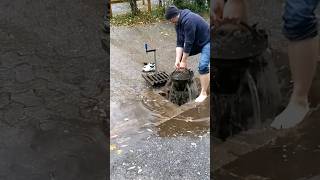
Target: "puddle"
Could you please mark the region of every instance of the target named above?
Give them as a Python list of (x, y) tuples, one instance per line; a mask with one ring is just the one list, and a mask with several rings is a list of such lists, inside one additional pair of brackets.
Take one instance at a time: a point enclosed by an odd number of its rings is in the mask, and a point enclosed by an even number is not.
[[(295, 129), (288, 132), (276, 140), (257, 150), (242, 156), (235, 161), (223, 167), (224, 170), (228, 170), (232, 174), (242, 177), (247, 177), (257, 175), (275, 180), (292, 179), (307, 179), (319, 174), (320, 170), (319, 161), (320, 163), (320, 145), (318, 139), (318, 135), (320, 111), (314, 112), (312, 116), (302, 123), (299, 129)], [(223, 179), (227, 177), (222, 170), (216, 172), (216, 179)], [(250, 164), (254, 166), (243, 166), (243, 164)]]
[[(210, 122), (209, 113), (210, 115), (209, 99), (202, 104), (196, 104), (191, 102), (181, 106), (174, 104), (158, 93), (160, 92), (156, 90), (154, 91), (147, 91), (143, 93), (143, 97), (141, 101), (122, 104), (116, 103), (111, 103), (111, 119), (110, 123), (111, 131), (111, 137), (123, 137), (141, 133), (142, 132), (147, 132), (149, 128), (156, 132), (158, 131), (158, 135), (162, 136), (164, 134), (178, 134), (182, 135), (184, 131), (195, 131), (199, 132), (199, 128), (203, 131), (209, 131)], [(165, 128), (169, 126), (171, 128)], [(191, 133), (186, 133), (187, 135)]]
[(153, 122), (157, 118), (153, 116), (153, 113), (144, 107), (141, 102), (137, 101), (138, 102), (124, 103), (117, 103), (111, 102), (110, 107), (110, 113), (111, 111), (110, 118), (110, 133), (111, 137), (118, 136), (128, 136), (137, 132), (143, 127), (147, 127), (148, 125), (153, 123)]

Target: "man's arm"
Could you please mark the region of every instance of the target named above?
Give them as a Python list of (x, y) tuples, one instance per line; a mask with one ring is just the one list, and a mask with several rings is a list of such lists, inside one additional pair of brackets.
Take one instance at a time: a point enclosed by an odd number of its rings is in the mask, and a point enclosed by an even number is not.
[(180, 68), (187, 67), (187, 58), (189, 55), (189, 53), (185, 53), (183, 48), (181, 47), (176, 47), (176, 57), (175, 66), (176, 68)]
[[(187, 61), (188, 56), (189, 58), (189, 53), (183, 52), (183, 57), (182, 55), (181, 63), (184, 64), (180, 66), (185, 67), (186, 67)], [(184, 65), (186, 66), (183, 66)]]
[(195, 36), (196, 28), (195, 24), (191, 21), (187, 21), (184, 26), (184, 34), (185, 38), (184, 45), (184, 51), (182, 51), (186, 54), (190, 54), (193, 45), (195, 40)]
[(189, 55), (189, 53), (185, 53), (183, 48), (181, 47), (176, 47), (176, 57), (175, 66), (176, 68), (185, 67), (187, 66), (187, 59)]
[(175, 29), (176, 29), (177, 40), (176, 49), (176, 56), (175, 67), (178, 68), (180, 67), (180, 62), (183, 55), (183, 42), (184, 40), (178, 30), (179, 27), (177, 25)]
[(176, 59), (175, 64), (176, 68), (178, 68), (178, 64), (180, 64), (181, 59), (183, 55), (183, 47), (176, 47)]
[(211, 22), (211, 24), (215, 24), (216, 25), (222, 21), (223, 17), (224, 5), (225, 5), (224, 0), (211, 0), (210, 6), (211, 12), (210, 16)]
[(228, 19), (234, 21), (241, 22), (247, 22), (247, 5), (246, 0), (228, 0), (225, 6), (223, 13), (223, 17), (224, 19)]
[(176, 26), (175, 28), (177, 37), (175, 38), (177, 38), (176, 41), (176, 47), (180, 47), (183, 48), (184, 39), (182, 35), (180, 34), (179, 30), (180, 26)]
[(193, 46), (195, 38), (195, 34), (196, 28), (194, 24), (190, 21), (189, 21), (187, 22), (186, 22), (184, 30), (185, 34), (185, 39), (184, 44), (183, 53), (180, 65), (182, 67), (186, 67), (187, 65), (187, 58), (188, 58)]

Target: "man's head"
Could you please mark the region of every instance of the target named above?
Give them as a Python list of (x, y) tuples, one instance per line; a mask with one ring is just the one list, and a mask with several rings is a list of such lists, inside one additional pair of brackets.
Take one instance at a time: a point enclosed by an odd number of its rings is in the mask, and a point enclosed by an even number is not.
[(178, 22), (180, 10), (176, 7), (176, 6), (172, 5), (170, 6), (166, 9), (165, 16), (166, 20), (169, 20), (171, 23), (176, 24)]

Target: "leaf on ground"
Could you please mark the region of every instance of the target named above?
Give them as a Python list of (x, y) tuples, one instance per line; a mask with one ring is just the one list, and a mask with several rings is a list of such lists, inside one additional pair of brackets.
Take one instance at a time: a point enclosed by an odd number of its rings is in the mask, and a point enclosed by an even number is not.
[(114, 144), (111, 144), (110, 147), (111, 152), (112, 151), (116, 149), (118, 147)]
[(112, 139), (118, 137), (118, 135), (112, 135), (110, 138)]
[(119, 155), (122, 154), (122, 150), (118, 150), (115, 152)]
[(133, 166), (129, 168), (126, 170), (131, 170), (135, 168), (137, 166)]

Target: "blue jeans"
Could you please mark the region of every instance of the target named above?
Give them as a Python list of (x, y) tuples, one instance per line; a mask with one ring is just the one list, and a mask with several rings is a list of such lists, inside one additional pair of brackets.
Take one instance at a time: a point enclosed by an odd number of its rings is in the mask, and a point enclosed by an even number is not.
[(205, 74), (209, 73), (210, 57), (210, 42), (208, 43), (202, 48), (199, 62), (198, 69), (199, 74)]
[(314, 12), (319, 2), (319, 0), (286, 0), (285, 9), (283, 16), (284, 24), (283, 29), (283, 33), (286, 37), (287, 38), (292, 41), (297, 41), (315, 37), (318, 33), (317, 28), (317, 20)]

